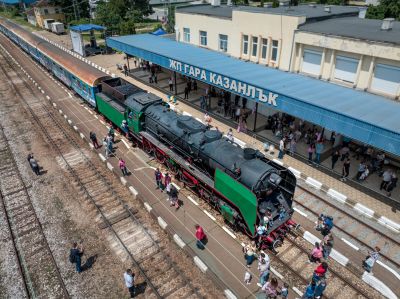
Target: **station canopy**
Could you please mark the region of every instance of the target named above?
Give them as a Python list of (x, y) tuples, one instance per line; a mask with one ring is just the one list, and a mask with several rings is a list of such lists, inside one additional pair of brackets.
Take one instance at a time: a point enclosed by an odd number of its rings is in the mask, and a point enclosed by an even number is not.
[(99, 25), (93, 24), (80, 24), (82, 25), (71, 26), (70, 29), (74, 31), (80, 32), (84, 32), (93, 30), (102, 31), (106, 29), (105, 27)]
[(106, 40), (108, 46), (122, 52), (150, 61), (163, 67), (258, 102), (341, 134), (394, 154), (400, 157), (400, 103), (383, 97), (360, 91), (297, 74), (282, 71), (234, 58), (219, 52), (212, 51), (150, 34), (142, 34), (117, 37), (111, 37)]

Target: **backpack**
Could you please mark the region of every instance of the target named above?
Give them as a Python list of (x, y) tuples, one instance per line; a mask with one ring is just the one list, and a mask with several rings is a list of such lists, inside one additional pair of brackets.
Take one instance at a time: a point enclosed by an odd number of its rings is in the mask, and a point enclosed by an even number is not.
[(73, 249), (71, 249), (69, 257), (69, 261), (72, 263), (75, 263), (76, 262), (76, 258), (73, 252)]

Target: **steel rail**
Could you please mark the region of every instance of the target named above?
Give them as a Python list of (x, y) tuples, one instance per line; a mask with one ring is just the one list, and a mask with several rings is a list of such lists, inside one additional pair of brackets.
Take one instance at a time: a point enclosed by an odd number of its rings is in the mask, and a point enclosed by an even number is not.
[[(43, 230), (42, 224), (38, 218), (26, 185), (19, 170), (18, 165), (13, 154), (12, 153), (9, 142), (4, 132), (4, 127), (0, 123), (0, 130), (6, 145), (10, 154), (10, 157), (15, 170), (15, 172), (21, 182), (22, 188), (30, 208), (32, 210), (35, 221), (40, 230), (40, 232), (43, 236), (44, 243), (47, 250), (50, 255), (51, 260), (55, 267), (56, 273), (58, 279), (61, 284), (62, 290), (66, 298), (70, 298), (68, 291), (66, 287), (58, 266), (55, 259)], [(18, 252), (18, 259), (24, 266), (23, 268), (25, 272), (25, 279), (29, 280), (29, 286), (28, 291), (29, 297), (36, 298), (35, 294), (27, 267), (23, 257), (21, 255), (21, 248)], [(4, 200), (5, 200), (5, 196), (0, 188), (1, 197), (3, 198), (2, 203), (5, 213), (6, 211), (8, 225), (10, 225), (7, 209)], [(0, 63), (0, 68), (5, 71), (4, 67)], [(13, 234), (14, 242), (18, 237)], [(10, 79), (7, 73), (5, 72), (8, 79)], [(9, 227), (12, 233), (11, 225)], [(18, 250), (17, 246), (14, 248)]]
[[(53, 147), (63, 159), (68, 169), (73, 175), (90, 200), (102, 217), (108, 228), (112, 231), (115, 236), (139, 270), (157, 297), (162, 298), (157, 289), (151, 281), (149, 276), (146, 274), (144, 269), (140, 266), (140, 262), (135, 259), (118, 235), (107, 218), (96, 203), (96, 201), (90, 194), (86, 187), (81, 181), (78, 175), (65, 158), (59, 146), (55, 143), (53, 139), (47, 131), (45, 127), (32, 109), (22, 96), (21, 96), (27, 107), (30, 113), (45, 135)], [(48, 115), (54, 122), (66, 138), (81, 154), (85, 159), (85, 161), (91, 169), (108, 187), (112, 185), (96, 170), (97, 168), (82, 150), (80, 146), (76, 143), (74, 139), (69, 136), (66, 131), (59, 122), (45, 105), (43, 105)], [(109, 188), (111, 192), (120, 203), (133, 221), (141, 227), (142, 229), (152, 241), (156, 248), (161, 252), (162, 251), (158, 244), (147, 230), (137, 219), (118, 195), (112, 187)], [(167, 255), (163, 254), (167, 262), (181, 277), (198, 297), (202, 297), (189, 281), (174, 264)], [(24, 80), (23, 81), (26, 87), (33, 92), (34, 92), (30, 85)], [(12, 69), (17, 72), (10, 61), (5, 59)]]

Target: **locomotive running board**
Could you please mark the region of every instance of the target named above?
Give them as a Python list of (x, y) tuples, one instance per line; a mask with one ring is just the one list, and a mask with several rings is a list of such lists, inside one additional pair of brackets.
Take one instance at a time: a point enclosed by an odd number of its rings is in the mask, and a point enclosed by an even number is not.
[(198, 179), (212, 188), (214, 188), (214, 181), (199, 170), (195, 167), (191, 165), (185, 160), (174, 152), (173, 151), (150, 134), (142, 131), (140, 134), (154, 145), (165, 153), (176, 162), (183, 168), (188, 172), (195, 176)]

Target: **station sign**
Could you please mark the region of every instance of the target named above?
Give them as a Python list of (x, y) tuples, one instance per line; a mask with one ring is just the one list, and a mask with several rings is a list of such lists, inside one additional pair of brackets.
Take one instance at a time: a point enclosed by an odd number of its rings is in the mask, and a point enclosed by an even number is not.
[(273, 93), (244, 82), (224, 76), (220, 74), (213, 72), (185, 63), (175, 60), (169, 58), (169, 69), (176, 71), (185, 75), (193, 78), (207, 83), (231, 92), (237, 94), (241, 95), (245, 97), (250, 98), (256, 101), (268, 104), (272, 106), (277, 107), (278, 94)]

